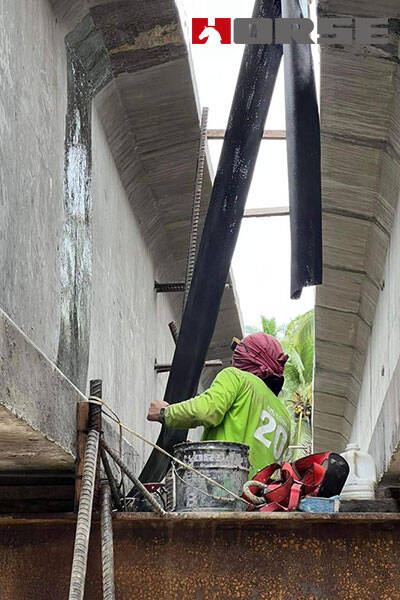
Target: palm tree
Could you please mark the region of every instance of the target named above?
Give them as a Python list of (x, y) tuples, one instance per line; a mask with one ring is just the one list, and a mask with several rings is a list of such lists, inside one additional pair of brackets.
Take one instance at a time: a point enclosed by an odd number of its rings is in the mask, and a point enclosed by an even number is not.
[(277, 325), (275, 318), (268, 319), (261, 316), (263, 331), (277, 337), (280, 341), (285, 352), (290, 356), (285, 368), (285, 383), (280, 396), (285, 403), (291, 415), (292, 421), (292, 431), (290, 445), (303, 448), (294, 448), (290, 459), (295, 460), (306, 453), (304, 448), (310, 446), (312, 439), (311, 419), (312, 415), (312, 389), (314, 354), (314, 310), (310, 310), (292, 320), (286, 327)]

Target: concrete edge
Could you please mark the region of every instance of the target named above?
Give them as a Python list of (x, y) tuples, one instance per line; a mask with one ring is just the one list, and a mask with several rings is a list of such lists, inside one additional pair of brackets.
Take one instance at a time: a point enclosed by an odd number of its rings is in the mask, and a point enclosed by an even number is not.
[[(74, 461), (76, 457), (76, 408), (78, 402), (87, 401), (87, 397), (81, 392), (19, 327), (0, 307), (0, 404), (18, 419), (35, 431), (40, 433), (44, 440), (55, 445), (63, 451)], [(127, 440), (122, 436), (122, 454), (131, 468), (138, 468), (138, 454)], [(120, 440), (118, 429), (104, 419), (104, 428), (108, 443), (118, 450)]]

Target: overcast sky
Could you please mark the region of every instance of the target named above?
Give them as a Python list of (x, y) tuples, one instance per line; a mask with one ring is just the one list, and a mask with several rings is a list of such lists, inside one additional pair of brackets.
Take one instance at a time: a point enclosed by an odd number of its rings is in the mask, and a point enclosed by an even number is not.
[[(280, 324), (286, 323), (292, 318), (314, 306), (314, 288), (305, 289), (300, 300), (290, 300), (290, 233), (288, 216), (259, 219), (244, 219), (233, 261), (233, 273), (236, 283), (244, 324), (256, 326), (260, 325), (260, 315), (275, 317)], [(201, 107), (209, 106), (209, 129), (225, 129), (236, 83), (244, 46), (233, 44), (213, 46), (190, 44)], [(288, 194), (286, 145), (284, 141), (266, 141), (262, 143), (246, 208), (281, 206), (288, 206)], [(191, 17), (227, 17), (234, 18), (251, 16), (255, 0), (177, 0), (184, 28), (191, 35)], [(285, 129), (285, 118), (283, 74), (281, 68), (266, 125), (266, 129)], [(209, 140), (209, 147), (215, 173), (217, 168), (222, 142)]]

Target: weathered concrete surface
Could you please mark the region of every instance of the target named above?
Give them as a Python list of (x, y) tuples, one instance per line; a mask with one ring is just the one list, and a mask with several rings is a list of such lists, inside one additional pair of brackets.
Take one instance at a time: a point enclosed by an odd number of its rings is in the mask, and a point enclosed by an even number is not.
[(351, 435), (352, 439), (359, 440), (363, 448), (374, 456), (380, 478), (386, 472), (386, 480), (398, 482), (400, 474), (399, 454), (400, 436), (400, 335), (399, 331), (400, 319), (400, 252), (400, 216), (398, 207), (393, 228), (383, 276), (384, 288), (380, 294), (368, 347), (359, 400), (355, 414)]
[[(222, 515), (171, 515), (163, 519), (148, 515), (119, 516), (114, 521), (116, 595), (121, 600), (139, 596), (145, 600), (250, 600), (294, 600), (398, 600), (400, 596), (400, 575), (397, 566), (400, 555), (400, 520), (398, 515), (339, 515), (334, 517), (313, 515), (260, 515), (227, 513)], [(60, 599), (67, 597), (68, 592), (75, 522), (69, 518), (37, 519), (21, 519), (3, 518), (0, 522), (0, 582), (3, 600)], [(101, 576), (99, 560), (99, 531), (96, 522), (90, 550), (85, 598), (89, 600), (101, 598)]]
[[(316, 450), (329, 448), (341, 451), (353, 435), (352, 428), (362, 386), (366, 386), (370, 364), (366, 366), (367, 351), (380, 295), (385, 264), (400, 191), (400, 123), (398, 119), (398, 106), (400, 99), (398, 45), (398, 22), (392, 20), (390, 42), (384, 47), (321, 47), (321, 93), (324, 255), (324, 284), (316, 292), (316, 359), (314, 427)], [(379, 16), (400, 18), (398, 2), (388, 0), (378, 5), (364, 0), (319, 0), (320, 16)], [(360, 405), (361, 423), (360, 442), (365, 446), (371, 416), (369, 407)], [(371, 389), (371, 402), (377, 412), (382, 400)]]
[[(0, 309), (0, 378), (2, 385), (0, 392), (0, 473), (15, 472), (73, 470), (76, 456), (76, 440), (77, 436), (76, 413), (77, 402), (86, 401), (85, 397), (63, 374)], [(138, 466), (139, 454), (123, 437), (121, 447), (125, 461), (134, 469)], [(108, 443), (119, 449), (119, 431), (105, 420), (103, 427)]]
[(3, 474), (10, 470), (14, 471), (53, 470), (74, 469), (74, 459), (72, 455), (66, 452), (56, 444), (52, 443), (40, 432), (33, 429), (23, 421), (15, 416), (0, 404), (0, 472)]
[(66, 59), (63, 27), (56, 19), (49, 5), (45, 0), (22, 2), (3, 0), (0, 5), (0, 62), (1, 66), (0, 89), (0, 206), (1, 213), (0, 258), (0, 305), (19, 326), (51, 359), (55, 359), (58, 345), (60, 284), (58, 249), (63, 223), (64, 126), (67, 100), (66, 89)]
[[(87, 393), (89, 378), (103, 378), (105, 398), (129, 425), (155, 440), (158, 426), (145, 423), (146, 406), (152, 397), (162, 396), (167, 377), (154, 374), (154, 361), (171, 362), (174, 345), (166, 323), (181, 316), (182, 294), (155, 294), (153, 281), (184, 280), (199, 130), (199, 119), (187, 52), (179, 26), (178, 14), (174, 0), (144, 1), (79, 0), (71, 2), (39, 0), (23, 3), (6, 0), (0, 3), (0, 113), (0, 195), (2, 212), (0, 306), (23, 333), (24, 355), (7, 357), (0, 373), (0, 402), (46, 439), (53, 440), (66, 451), (67, 461), (74, 457), (76, 388), (68, 381), (60, 390), (54, 367), (59, 357), (62, 277), (60, 250), (70, 223), (65, 209), (64, 168), (65, 117), (67, 108), (67, 67), (65, 37), (88, 13), (94, 19), (98, 34), (104, 36), (115, 79), (97, 95), (92, 108), (92, 183), (84, 219), (91, 221), (84, 251), (91, 253), (92, 271), (85, 294), (88, 327), (82, 329), (84, 351), (78, 358), (80, 373), (89, 373), (75, 382), (83, 394)], [(229, 361), (231, 336), (242, 334), (234, 290), (228, 289), (225, 295), (209, 358), (221, 358), (225, 364)], [(133, 468), (140, 469), (149, 451), (130, 437)], [(95, 50), (79, 57), (92, 69), (97, 55)], [(74, 292), (70, 315), (81, 309), (82, 297)], [(202, 219), (205, 214), (211, 183), (206, 175)], [(60, 366), (76, 362), (73, 349)], [(85, 188), (77, 177), (75, 193)], [(111, 442), (118, 444), (116, 427)], [(75, 243), (73, 234), (66, 240)], [(80, 282), (77, 276), (70, 287)], [(6, 337), (0, 342), (7, 348)]]
[(1, 386), (0, 390), (1, 426), (5, 435), (0, 435), (0, 471), (12, 470), (45, 469), (55, 467), (58, 460), (60, 469), (73, 467), (75, 455), (76, 433), (76, 403), (85, 398), (45, 356), (17, 326), (0, 309), (0, 374)]

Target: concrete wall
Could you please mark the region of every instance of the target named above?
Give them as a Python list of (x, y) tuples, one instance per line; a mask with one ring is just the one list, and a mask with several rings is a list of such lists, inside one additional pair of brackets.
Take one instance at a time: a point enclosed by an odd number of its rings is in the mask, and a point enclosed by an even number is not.
[(391, 465), (400, 440), (400, 295), (400, 207), (398, 206), (393, 226), (382, 282), (382, 288), (377, 305), (375, 317), (367, 350), (361, 390), (350, 437), (352, 441), (359, 442), (363, 449), (372, 453), (375, 459), (380, 477), (394, 466), (394, 470), (388, 475), (392, 479), (400, 474), (397, 464)]
[(66, 58), (63, 27), (56, 20), (47, 0), (25, 0), (21, 2), (1, 0), (0, 5), (0, 204), (1, 208), (0, 265), (1, 280), (0, 291), (0, 305), (32, 340), (52, 360), (56, 360), (58, 343), (60, 311), (60, 271), (58, 251), (63, 223), (64, 138), (66, 105)]
[[(56, 363), (60, 328), (60, 246), (64, 222), (63, 196), (65, 123), (67, 100), (67, 65), (64, 38), (68, 30), (58, 21), (46, 0), (16, 2), (5, 0), (0, 4), (0, 128), (1, 236), (1, 269), (0, 303), (5, 312), (50, 362)], [(128, 424), (153, 437), (158, 426), (146, 426), (145, 409), (150, 398), (162, 395), (166, 377), (154, 374), (154, 360), (169, 362), (174, 346), (166, 323), (176, 317), (170, 306), (171, 297), (154, 293), (155, 266), (141, 235), (132, 204), (123, 187), (95, 108), (92, 118), (92, 150), (93, 156), (92, 215), (93, 268), (89, 368), (89, 378), (103, 378), (105, 396)], [(23, 380), (23, 372), (35, 373), (35, 379), (47, 388), (43, 395), (34, 386), (37, 404), (46, 415), (49, 396), (53, 401), (47, 421), (52, 421), (59, 402), (75, 402), (80, 397), (71, 385), (71, 393), (57, 398), (52, 397), (58, 385), (56, 376), (46, 378), (43, 358), (38, 368), (31, 359), (17, 363)], [(37, 420), (35, 401), (20, 404), (21, 388), (7, 385), (11, 395), (0, 400), (34, 427), (53, 437), (58, 437), (54, 427), (47, 428), (43, 419)], [(72, 435), (75, 423), (58, 423), (58, 428)], [(67, 451), (74, 451), (69, 441), (63, 435), (59, 441)], [(134, 442), (142, 460), (146, 452), (141, 443)], [(63, 412), (65, 418), (74, 419), (75, 410), (73, 404), (69, 413)]]
[[(171, 296), (154, 293), (154, 283), (158, 270), (146, 246), (132, 207), (122, 184), (96, 111), (94, 109), (92, 118), (93, 152), (93, 257), (92, 304), (89, 369), (89, 379), (98, 377), (104, 380), (103, 397), (113, 405), (122, 419), (142, 433), (154, 439), (160, 425), (146, 423), (146, 407), (150, 398), (162, 397), (166, 379), (166, 375), (157, 375), (154, 370), (154, 361), (169, 362), (173, 354), (173, 340), (166, 324), (176, 317), (171, 307)], [(141, 455), (149, 453), (149, 449), (142, 446), (142, 442), (134, 441)]]

